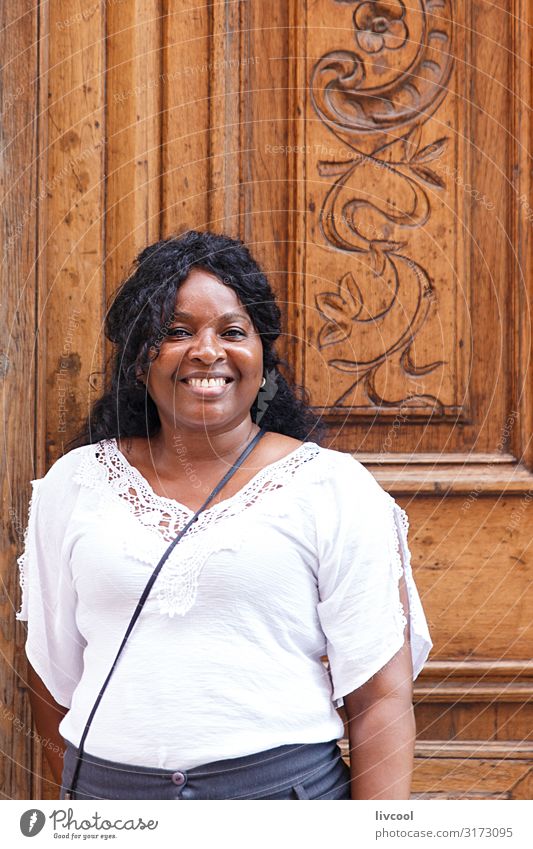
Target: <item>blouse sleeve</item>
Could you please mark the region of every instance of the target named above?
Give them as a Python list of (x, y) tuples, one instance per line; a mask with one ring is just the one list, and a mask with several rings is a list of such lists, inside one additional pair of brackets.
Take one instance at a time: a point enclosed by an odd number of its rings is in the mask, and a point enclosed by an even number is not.
[[(350, 455), (339, 452), (339, 461), (330, 477), (329, 489), (322, 499), (317, 519), (319, 562), (318, 576), (319, 600), (317, 611), (326, 640), (335, 707), (343, 705), (343, 696), (361, 686), (385, 665), (398, 651), (404, 643), (404, 630), (408, 620), (414, 680), (420, 672), (432, 646), (425, 616), (412, 573), (407, 537), (408, 527), (407, 514), (379, 484), (367, 469)], [(403, 573), (408, 593), (409, 611), (403, 611), (399, 584)]]
[(75, 492), (69, 473), (70, 461), (66, 455), (57, 461), (43, 478), (31, 481), (32, 491), (29, 506), (29, 516), (24, 535), (24, 551), (17, 559), (22, 595), (21, 609), (16, 614), (16, 619), (28, 622), (25, 649), (29, 661), (55, 700), (63, 706), (70, 707), (72, 696), (83, 672), (83, 651), (86, 644), (76, 625), (76, 593), (72, 583), (68, 552), (65, 543), (65, 534), (75, 498)]

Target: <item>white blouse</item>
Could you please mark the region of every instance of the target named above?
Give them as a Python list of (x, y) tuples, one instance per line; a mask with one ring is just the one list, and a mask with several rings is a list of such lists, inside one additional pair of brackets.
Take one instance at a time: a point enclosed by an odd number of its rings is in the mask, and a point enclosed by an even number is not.
[[(406, 514), (352, 455), (305, 442), (285, 457), (265, 467), (236, 494), (205, 510), (174, 548), (155, 583), (97, 709), (84, 748), (91, 755), (120, 762), (169, 769), (188, 769), (214, 761), (242, 756), (282, 745), (326, 741), (343, 737), (343, 723), (336, 710), (345, 695), (360, 686), (385, 665), (402, 646), (405, 617), (399, 594), (399, 580), (403, 570), (408, 588), (413, 679), (418, 675), (433, 645), (411, 571)], [(26, 652), (30, 662), (56, 701), (69, 708), (58, 729), (64, 738), (78, 745), (92, 706), (112, 664), (138, 600), (152, 572), (170, 542), (194, 513), (179, 502), (157, 495), (137, 469), (130, 465), (113, 438), (72, 450), (57, 460), (43, 478), (33, 480), (24, 552), (18, 559), (23, 602), (16, 619), (28, 621)], [(320, 659), (328, 654), (329, 670)]]

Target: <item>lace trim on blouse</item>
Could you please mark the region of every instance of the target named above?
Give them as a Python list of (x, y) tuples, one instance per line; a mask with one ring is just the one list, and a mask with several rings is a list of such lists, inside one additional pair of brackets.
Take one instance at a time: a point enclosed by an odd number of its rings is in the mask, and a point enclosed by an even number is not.
[(26, 581), (28, 553), (28, 536), (30, 520), (38, 498), (39, 486), (39, 479), (31, 481), (32, 488), (28, 508), (28, 519), (24, 529), (23, 544), (24, 548), (22, 553), (18, 557), (16, 561), (18, 565), (19, 582), (21, 590), (21, 605), (20, 609), (16, 614), (16, 620), (26, 621), (28, 617), (28, 597)]
[[(320, 447), (314, 442), (305, 442), (291, 453), (260, 470), (246, 485), (233, 496), (205, 509), (170, 554), (152, 590), (159, 602), (161, 615), (185, 615), (195, 602), (199, 577), (204, 564), (211, 554), (225, 549), (238, 550), (242, 542), (244, 525), (236, 519), (244, 510), (252, 507), (260, 501), (264, 510), (278, 516), (283, 512), (282, 504), (277, 504), (271, 494), (292, 481), (297, 470), (320, 454)], [(100, 511), (104, 511), (106, 499), (120, 500), (152, 535), (126, 533), (123, 540), (124, 550), (128, 556), (155, 568), (166, 548), (193, 515), (194, 511), (177, 501), (156, 494), (142, 474), (129, 463), (118, 447), (115, 439), (105, 439), (96, 444), (95, 450), (85, 453), (74, 477), (76, 482), (98, 490), (102, 496)]]
[[(396, 502), (390, 494), (386, 493), (391, 513), (391, 526), (393, 534), (392, 543), (392, 550), (394, 561), (394, 565), (399, 584), (401, 577), (405, 574), (405, 580), (409, 605), (409, 616), (411, 629), (416, 623), (416, 605), (413, 595), (413, 580), (411, 564), (411, 556), (408, 544), (408, 536), (409, 522), (407, 514)], [(398, 627), (402, 633), (408, 621), (400, 599), (398, 614)]]

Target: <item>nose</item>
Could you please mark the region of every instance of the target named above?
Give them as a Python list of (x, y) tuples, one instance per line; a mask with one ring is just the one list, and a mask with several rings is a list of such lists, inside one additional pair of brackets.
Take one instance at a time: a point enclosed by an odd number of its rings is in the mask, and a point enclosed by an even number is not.
[(220, 360), (226, 360), (226, 352), (217, 335), (212, 329), (207, 328), (203, 331), (201, 331), (194, 337), (188, 350), (188, 358), (194, 361), (200, 361), (210, 364)]

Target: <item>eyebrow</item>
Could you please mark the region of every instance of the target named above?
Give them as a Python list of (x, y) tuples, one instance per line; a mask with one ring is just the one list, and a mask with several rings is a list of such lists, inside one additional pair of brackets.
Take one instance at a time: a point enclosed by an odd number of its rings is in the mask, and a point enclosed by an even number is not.
[[(221, 320), (234, 320), (234, 319), (247, 321), (250, 322), (249, 316), (245, 313), (234, 311), (223, 314), (218, 318)], [(185, 311), (174, 311), (173, 316), (174, 320), (183, 319), (194, 320), (195, 316)]]

